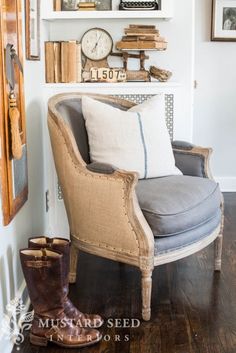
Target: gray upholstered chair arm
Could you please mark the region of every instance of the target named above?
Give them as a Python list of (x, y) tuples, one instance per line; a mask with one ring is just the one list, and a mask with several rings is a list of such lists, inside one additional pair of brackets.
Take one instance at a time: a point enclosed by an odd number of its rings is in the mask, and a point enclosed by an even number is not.
[(190, 150), (194, 148), (195, 146), (195, 145), (189, 142), (185, 141), (178, 140), (174, 140), (173, 142), (172, 140), (172, 147), (173, 149), (184, 150)]
[(108, 174), (113, 174), (118, 168), (110, 164), (98, 162), (94, 162), (89, 164), (85, 167), (90, 171), (95, 173)]
[(172, 144), (174, 154), (177, 167), (182, 171), (184, 175), (196, 176), (201, 177), (208, 178), (212, 179), (212, 175), (209, 166), (209, 161), (212, 150), (211, 148), (207, 148), (199, 147), (187, 142), (181, 141), (173, 141)]

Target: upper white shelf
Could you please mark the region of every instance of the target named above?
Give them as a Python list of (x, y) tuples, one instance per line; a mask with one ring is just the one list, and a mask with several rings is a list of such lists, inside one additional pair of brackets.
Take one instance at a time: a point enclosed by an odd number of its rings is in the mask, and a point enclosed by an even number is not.
[(156, 81), (146, 82), (131, 82), (109, 83), (102, 83), (97, 82), (91, 83), (87, 82), (83, 83), (46, 83), (45, 82), (44, 87), (50, 89), (59, 89), (64, 88), (62, 89), (69, 88), (77, 89), (84, 88), (113, 88), (117, 87), (122, 88), (148, 88), (146, 89), (158, 88), (165, 89), (181, 87), (179, 82), (170, 81), (166, 82), (161, 82), (154, 80)]
[(103, 19), (160, 19), (172, 19), (173, 15), (172, 11), (163, 10), (145, 11), (116, 11), (111, 11), (55, 11), (46, 12), (42, 17), (43, 20), (51, 21), (62, 20), (70, 20)]

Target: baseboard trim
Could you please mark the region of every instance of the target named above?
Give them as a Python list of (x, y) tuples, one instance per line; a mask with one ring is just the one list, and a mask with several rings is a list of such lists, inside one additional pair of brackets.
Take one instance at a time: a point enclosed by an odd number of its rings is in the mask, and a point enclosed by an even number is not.
[(219, 184), (222, 192), (236, 192), (236, 177), (215, 177), (215, 179)]

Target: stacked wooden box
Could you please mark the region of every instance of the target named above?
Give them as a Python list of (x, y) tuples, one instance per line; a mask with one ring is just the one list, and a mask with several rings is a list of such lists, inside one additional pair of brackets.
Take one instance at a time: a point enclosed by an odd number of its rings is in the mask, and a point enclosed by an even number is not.
[(81, 44), (76, 41), (71, 41), (55, 42), (49, 41), (45, 43), (45, 55), (46, 77), (46, 83), (71, 83), (82, 82), (82, 71), (81, 48)]
[(125, 28), (125, 36), (122, 37), (122, 40), (116, 43), (116, 48), (119, 50), (167, 50), (167, 43), (164, 37), (160, 37), (159, 31), (155, 25), (129, 25), (129, 28)]

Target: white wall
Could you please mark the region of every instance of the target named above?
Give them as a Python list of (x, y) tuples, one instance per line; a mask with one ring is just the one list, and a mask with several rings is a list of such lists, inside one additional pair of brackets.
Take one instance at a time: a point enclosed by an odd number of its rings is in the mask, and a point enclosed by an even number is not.
[(226, 191), (236, 191), (236, 91), (235, 87), (236, 77), (236, 42), (210, 42), (211, 24), (211, 0), (197, 0), (196, 4), (195, 23), (195, 78), (198, 83), (198, 87), (195, 92), (194, 111), (193, 139), (196, 144), (213, 147), (214, 151), (212, 159), (212, 166), (213, 174), (221, 184), (222, 189)]
[[(45, 214), (44, 199), (44, 180), (42, 142), (42, 110), (41, 89), (38, 82), (40, 67), (41, 63), (35, 62), (24, 62), (25, 80), (25, 88), (26, 106), (27, 128), (28, 156), (29, 192), (29, 200), (19, 212), (9, 226), (3, 228), (1, 208), (1, 197), (0, 200), (0, 322), (6, 310), (6, 304), (20, 294), (24, 289), (24, 283), (18, 253), (19, 249), (27, 246), (27, 238), (35, 234), (42, 234), (44, 229), (44, 218)], [(0, 353), (10, 353), (12, 348), (10, 341), (0, 340)]]

